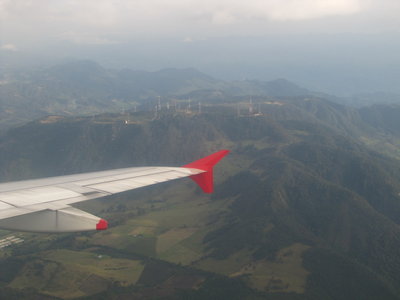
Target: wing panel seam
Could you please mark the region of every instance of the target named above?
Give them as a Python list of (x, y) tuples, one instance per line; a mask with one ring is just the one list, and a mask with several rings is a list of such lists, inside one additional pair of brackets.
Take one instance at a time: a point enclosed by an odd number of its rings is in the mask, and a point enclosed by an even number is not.
[(1, 202), (8, 205), (12, 206), (16, 208), (19, 208), (19, 206), (17, 206), (11, 203), (9, 203), (3, 200), (0, 200), (0, 202)]
[[(98, 179), (109, 176), (120, 175), (126, 174), (134, 171), (130, 170), (132, 171), (127, 171), (116, 174), (106, 175), (101, 175), (94, 177), (90, 178), (78, 179), (71, 179), (67, 181), (63, 182), (59, 182), (47, 184), (36, 185), (33, 187), (29, 187), (25, 189), (27, 190), (31, 188), (37, 188), (51, 186), (57, 186), (65, 184), (72, 184), (80, 181)], [(16, 183), (33, 182), (36, 180), (52, 179), (51, 178), (57, 179), (65, 176), (65, 177), (77, 175), (82, 175), (79, 173), (75, 174), (73, 174), (60, 176), (34, 179), (25, 180), (13, 182), (11, 183)], [(19, 191), (26, 190), (24, 189), (14, 188), (12, 189), (0, 192), (1, 193), (5, 193), (12, 192), (17, 190)], [(140, 171), (145, 171), (160, 168), (166, 168), (164, 167), (159, 167), (155, 166), (153, 167), (146, 168), (145, 169)], [(0, 185), (7, 184), (9, 184), (9, 182), (1, 182)], [(103, 172), (107, 172), (107, 170), (105, 171), (98, 171), (99, 173)], [(143, 167), (139, 167), (137, 168), (141, 168)], [(115, 171), (117, 170), (113, 170), (111, 171)]]
[[(180, 171), (175, 170), (171, 171), (172, 170), (166, 170), (168, 171), (164, 171), (156, 173), (143, 175), (139, 175), (131, 177), (128, 177), (120, 179), (116, 179), (107, 181), (103, 181), (99, 183), (94, 183), (83, 185), (81, 186), (84, 187), (92, 188), (92, 186), (100, 184), (117, 182), (120, 181), (133, 179), (137, 178), (141, 178), (155, 175), (164, 174), (174, 172), (178, 172), (185, 175), (181, 177), (188, 177), (191, 175)], [(162, 180), (161, 182), (163, 182)]]

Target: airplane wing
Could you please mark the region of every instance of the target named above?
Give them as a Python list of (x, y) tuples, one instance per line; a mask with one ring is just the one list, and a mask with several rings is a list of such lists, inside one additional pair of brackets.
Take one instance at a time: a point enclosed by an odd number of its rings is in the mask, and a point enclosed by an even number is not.
[(213, 192), (213, 166), (230, 151), (222, 150), (211, 155), (181, 167), (136, 167), (70, 175), (23, 181), (0, 183), (0, 229), (36, 232), (70, 232), (92, 230), (106, 230), (109, 224), (105, 220), (71, 206), (74, 203), (94, 199), (146, 186), (185, 177), (190, 177), (201, 187), (204, 192), (209, 193)]

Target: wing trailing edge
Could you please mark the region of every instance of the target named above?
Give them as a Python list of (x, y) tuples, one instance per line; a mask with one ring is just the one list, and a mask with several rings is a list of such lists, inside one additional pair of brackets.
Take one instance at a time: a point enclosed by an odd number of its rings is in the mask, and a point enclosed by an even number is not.
[(222, 158), (228, 154), (229, 150), (221, 150), (215, 153), (181, 167), (138, 167), (118, 169), (96, 172), (76, 174), (56, 177), (6, 183), (0, 183), (0, 229), (36, 232), (51, 232), (55, 233), (94, 230), (105, 230), (109, 226), (106, 220), (70, 206), (72, 204), (122, 192), (180, 178), (189, 177), (198, 184), (205, 193), (213, 193), (213, 168)]
[(214, 189), (213, 178), (213, 167), (225, 156), (231, 151), (227, 150), (221, 150), (208, 156), (183, 166), (183, 167), (197, 169), (201, 170), (206, 172), (190, 176), (191, 179), (199, 185), (202, 190), (206, 193), (212, 193)]
[(107, 221), (88, 213), (73, 207), (65, 207), (65, 208), (57, 210), (46, 209), (46, 210), (37, 211), (22, 215), (0, 220), (0, 228), (4, 229), (31, 232), (45, 232), (50, 233), (71, 232), (97, 230), (103, 230), (107, 229), (108, 225)]

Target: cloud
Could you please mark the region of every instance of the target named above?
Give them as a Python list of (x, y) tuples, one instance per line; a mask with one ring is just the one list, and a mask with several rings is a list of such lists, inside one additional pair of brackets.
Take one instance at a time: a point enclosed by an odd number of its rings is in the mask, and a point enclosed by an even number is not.
[(7, 44), (2, 45), (1, 44), (0, 49), (4, 51), (9, 51), (13, 52), (18, 51), (18, 47), (17, 49), (16, 45), (9, 43)]
[(183, 42), (186, 43), (193, 43), (194, 41), (191, 37), (187, 37), (183, 39)]
[(322, 18), (330, 16), (347, 15), (355, 14), (361, 11), (361, 3), (357, 0), (303, 0), (299, 1), (293, 0), (281, 2), (275, 1), (270, 1), (270, 7), (259, 8), (259, 14), (271, 19), (279, 21), (294, 20), (300, 20)]
[(317, 18), (333, 15), (351, 14), (359, 11), (361, 6), (360, 0), (229, 0), (205, 0), (201, 1), (195, 0), (172, 0), (167, 2), (162, 0), (58, 0), (0, 0), (0, 15), (16, 16), (23, 16), (30, 19), (59, 22), (76, 22), (87, 26), (106, 27), (118, 26), (123, 23), (146, 19), (153, 21), (160, 19), (169, 19), (173, 18), (188, 19), (201, 16), (217, 23), (226, 23), (255, 17), (273, 20), (293, 20)]
[(66, 40), (71, 42), (75, 44), (86, 45), (108, 45), (117, 44), (118, 42), (111, 40), (107, 38), (96, 35), (91, 34), (89, 33), (68, 31), (59, 35), (60, 40)]
[[(64, 0), (0, 0), (0, 17), (3, 21), (2, 35), (10, 41), (14, 38), (22, 40), (28, 36), (34, 39), (67, 39), (77, 43), (85, 43), (102, 45), (120, 41), (128, 37), (174, 35), (182, 37), (196, 35), (205, 37), (209, 35), (224, 34), (250, 34), (256, 32), (263, 32), (261, 28), (270, 28), (284, 24), (289, 24), (296, 29), (298, 23), (310, 21), (321, 22), (330, 18), (340, 17), (357, 18), (368, 11), (371, 15), (377, 7), (381, 14), (386, 13), (391, 14), (383, 3), (388, 3), (392, 11), (399, 7), (398, 0), (334, 0), (206, 0), (199, 1), (195, 0)], [(382, 23), (377, 25), (383, 27)]]
[(212, 20), (217, 23), (224, 23), (229, 24), (234, 22), (250, 20), (255, 18), (270, 21), (292, 21), (321, 18), (330, 16), (355, 14), (361, 11), (361, 7), (360, 0), (252, 0), (248, 1), (228, 0), (213, 1), (209, 0), (204, 0), (201, 5), (197, 6), (199, 10), (205, 12), (205, 15), (212, 15)]

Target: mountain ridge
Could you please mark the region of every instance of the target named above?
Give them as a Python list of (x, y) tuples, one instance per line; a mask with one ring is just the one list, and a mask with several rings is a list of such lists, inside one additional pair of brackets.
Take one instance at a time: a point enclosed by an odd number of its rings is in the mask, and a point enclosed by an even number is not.
[(6, 72), (2, 75), (0, 87), (0, 117), (4, 126), (12, 125), (33, 120), (49, 114), (72, 115), (93, 115), (107, 111), (112, 112), (117, 112), (141, 106), (152, 110), (157, 104), (158, 97), (162, 97), (164, 102), (171, 102), (175, 99), (186, 99), (190, 97), (191, 93), (204, 91), (208, 94), (217, 93), (223, 93), (230, 97), (254, 95), (258, 94), (272, 96), (289, 96), (301, 94), (309, 94), (310, 92), (282, 79), (270, 82), (252, 81), (243, 81), (229, 82), (215, 79), (192, 68), (180, 69), (171, 68), (153, 72), (137, 71), (126, 69), (119, 70), (105, 69), (95, 62), (87, 60), (85, 61), (74, 61), (60, 65), (38, 68), (31, 70), (23, 70)]
[[(216, 192), (210, 199), (201, 194), (189, 181), (159, 186), (152, 190), (135, 191), (121, 196), (85, 204), (90, 210), (110, 220), (110, 232), (69, 237), (62, 247), (79, 252), (105, 246), (149, 258), (153, 257), (195, 270), (217, 273), (228, 281), (236, 280), (246, 287), (243, 299), (376, 299), (384, 295), (385, 299), (399, 299), (400, 257), (397, 250), (400, 246), (400, 221), (399, 217), (400, 165), (398, 160), (375, 151), (364, 143), (363, 139), (379, 139), (379, 132), (388, 128), (361, 118), (358, 111), (318, 98), (295, 97), (260, 103), (261, 112), (236, 114), (236, 103), (217, 103), (204, 107), (201, 112), (176, 111), (163, 108), (156, 117), (150, 112), (130, 112), (130, 122), (125, 123), (126, 114), (109, 114), (93, 117), (42, 119), (11, 130), (0, 138), (0, 176), (3, 180), (64, 174), (132, 165), (181, 165), (218, 149), (227, 148), (233, 151), (216, 169)], [(218, 288), (200, 284), (200, 290), (191, 287), (185, 293), (204, 296), (204, 288), (213, 295), (218, 295)], [(32, 254), (61, 263), (55, 253), (29, 250)], [(15, 282), (23, 282), (20, 276), (26, 276), (34, 266), (24, 264), (27, 271), (15, 276)], [(226, 298), (235, 289), (227, 288), (221, 292)], [(139, 282), (146, 282), (148, 269)], [(165, 275), (166, 281), (173, 282), (173, 277)], [(44, 286), (37, 291), (49, 291)], [(178, 294), (171, 298), (180, 299)]]

